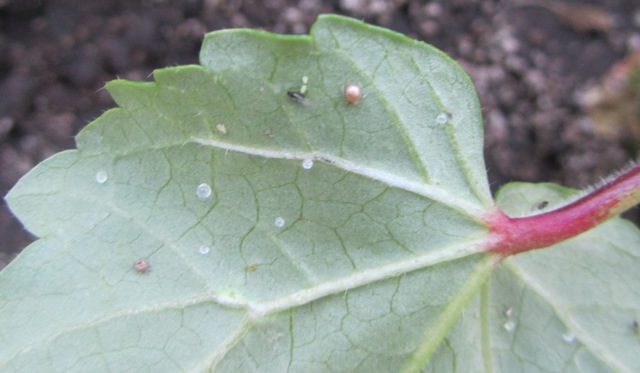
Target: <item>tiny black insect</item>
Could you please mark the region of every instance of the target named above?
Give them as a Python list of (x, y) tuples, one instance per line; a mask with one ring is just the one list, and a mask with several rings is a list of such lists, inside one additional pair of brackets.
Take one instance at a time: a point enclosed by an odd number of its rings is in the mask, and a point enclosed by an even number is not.
[(548, 206), (549, 202), (547, 201), (543, 201), (541, 202), (540, 202), (538, 206), (537, 206), (539, 210), (541, 210)]
[(287, 95), (295, 101), (298, 102), (303, 102), (305, 99), (305, 95), (299, 92), (293, 91), (289, 91), (288, 90)]

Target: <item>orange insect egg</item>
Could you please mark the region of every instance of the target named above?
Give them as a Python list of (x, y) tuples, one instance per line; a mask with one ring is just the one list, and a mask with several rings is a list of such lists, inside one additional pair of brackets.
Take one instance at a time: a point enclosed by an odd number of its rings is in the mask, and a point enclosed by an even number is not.
[(359, 103), (362, 97), (362, 90), (360, 86), (356, 84), (349, 84), (345, 86), (344, 91), (344, 96), (347, 102), (354, 105)]

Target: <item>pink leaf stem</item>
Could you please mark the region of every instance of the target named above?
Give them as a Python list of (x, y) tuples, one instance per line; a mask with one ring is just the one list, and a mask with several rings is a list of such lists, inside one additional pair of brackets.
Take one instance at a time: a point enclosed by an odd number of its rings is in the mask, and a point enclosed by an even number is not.
[(536, 249), (544, 248), (578, 235), (627, 210), (640, 202), (640, 165), (635, 165), (629, 169), (596, 189), (590, 193), (560, 208), (542, 214), (525, 217), (510, 217), (497, 208), (494, 212), (486, 216), (485, 220), (490, 230), (486, 251), (496, 253), (504, 257)]

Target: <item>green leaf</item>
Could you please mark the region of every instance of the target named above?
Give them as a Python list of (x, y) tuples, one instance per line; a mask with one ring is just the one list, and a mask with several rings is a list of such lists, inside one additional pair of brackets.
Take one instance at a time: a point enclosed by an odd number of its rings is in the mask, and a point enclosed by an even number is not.
[[(640, 230), (625, 219), (616, 218), (576, 237), (547, 249), (530, 252), (509, 258), (502, 263), (481, 293), (480, 304), (486, 303), (485, 316), (490, 326), (484, 341), (496, 371), (535, 371), (640, 372), (640, 337), (637, 330), (637, 323), (640, 318), (640, 256), (638, 250), (640, 246)], [(551, 184), (535, 184), (513, 183), (502, 188), (496, 198), (502, 210), (513, 216), (530, 215), (541, 208), (549, 209), (575, 197), (576, 191)]]
[[(432, 371), (500, 371), (553, 370), (561, 360), (579, 364), (584, 355), (615, 371), (634, 368), (632, 333), (621, 350), (605, 354), (584, 341), (610, 335), (613, 323), (591, 334), (570, 304), (551, 302), (544, 291), (571, 290), (564, 282), (544, 283), (554, 277), (510, 258), (494, 273), (498, 258), (481, 253), (488, 233), (482, 216), (494, 209), (483, 162), (481, 116), (474, 89), (465, 72), (438, 50), (391, 32), (335, 15), (320, 17), (309, 36), (279, 36), (258, 31), (232, 30), (208, 34), (201, 52), (201, 66), (182, 66), (155, 71), (153, 83), (114, 81), (106, 86), (120, 107), (106, 112), (77, 136), (78, 149), (59, 153), (36, 167), (6, 197), (11, 208), (30, 231), (40, 237), (0, 274), (0, 371), (234, 371), (393, 371), (425, 368)], [(562, 334), (569, 325), (579, 340), (567, 346), (580, 350), (566, 359), (534, 359), (530, 354), (559, 353), (542, 346), (543, 338), (519, 339), (528, 326), (521, 300), (533, 303), (530, 328), (547, 332), (563, 347)], [(638, 311), (636, 291), (625, 304), (603, 302), (603, 314), (624, 304), (628, 320), (614, 319), (619, 330), (630, 325)], [(364, 95), (354, 106), (343, 98), (344, 85), (358, 83)], [(505, 308), (513, 306), (516, 334), (503, 330)], [(638, 242), (638, 230), (617, 220), (605, 226), (623, 227), (632, 245)], [(151, 266), (149, 271), (137, 271), (133, 266), (141, 258)], [(287, 92), (305, 93), (293, 99)]]

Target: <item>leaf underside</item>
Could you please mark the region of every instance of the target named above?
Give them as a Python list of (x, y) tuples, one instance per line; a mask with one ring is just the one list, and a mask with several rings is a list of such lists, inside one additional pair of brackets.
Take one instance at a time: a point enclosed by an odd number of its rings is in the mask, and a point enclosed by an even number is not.
[[(153, 83), (114, 81), (106, 86), (120, 107), (107, 112), (77, 135), (78, 149), (59, 153), (39, 165), (20, 181), (7, 198), (10, 207), (30, 231), (40, 237), (0, 274), (0, 371), (288, 371), (396, 371), (417, 366), (427, 371), (640, 371), (640, 338), (631, 326), (640, 313), (638, 260), (639, 230), (618, 219), (551, 249), (507, 259), (492, 273), (494, 259), (481, 253), (487, 230), (480, 217), (494, 208), (483, 163), (481, 114), (471, 81), (455, 63), (432, 47), (344, 17), (324, 16), (314, 26), (310, 36), (281, 36), (250, 30), (221, 31), (207, 35), (201, 53), (201, 65), (156, 70)], [(502, 208), (539, 206), (539, 200), (559, 200), (568, 192), (547, 186), (516, 185), (501, 192)], [(364, 95), (355, 106), (342, 97), (346, 84), (359, 84)], [(133, 264), (141, 258), (151, 266), (148, 272), (135, 271)]]

